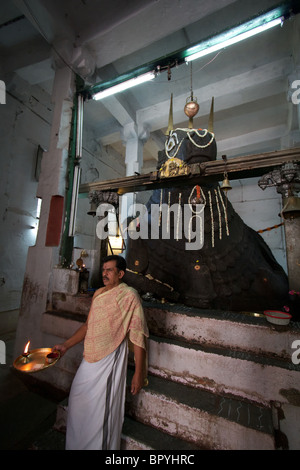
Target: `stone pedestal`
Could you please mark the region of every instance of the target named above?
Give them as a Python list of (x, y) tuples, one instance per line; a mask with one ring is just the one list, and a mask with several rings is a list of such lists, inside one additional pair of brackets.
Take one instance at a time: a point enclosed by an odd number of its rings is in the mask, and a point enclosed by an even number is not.
[(53, 271), (53, 292), (64, 293), (72, 295), (76, 295), (78, 293), (79, 277), (79, 272), (74, 270), (69, 269), (65, 269), (55, 268)]

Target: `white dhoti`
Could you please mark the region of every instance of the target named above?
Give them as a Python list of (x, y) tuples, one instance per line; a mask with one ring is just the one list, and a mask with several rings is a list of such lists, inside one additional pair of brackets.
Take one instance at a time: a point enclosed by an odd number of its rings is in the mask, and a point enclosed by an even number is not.
[(97, 362), (91, 363), (83, 360), (77, 372), (72, 385), (69, 398), (66, 441), (66, 450), (120, 450), (121, 434), (124, 417), (127, 361), (128, 351), (127, 339), (125, 339), (115, 351)]

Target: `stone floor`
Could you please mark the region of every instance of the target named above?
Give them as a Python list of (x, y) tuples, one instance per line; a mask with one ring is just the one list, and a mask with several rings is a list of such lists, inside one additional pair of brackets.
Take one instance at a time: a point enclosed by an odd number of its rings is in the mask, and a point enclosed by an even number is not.
[(63, 450), (65, 443), (65, 435), (53, 429), (53, 426), (56, 420), (57, 406), (62, 398), (53, 395), (49, 395), (32, 381), (26, 383), (23, 377), (15, 371), (12, 365), (14, 360), (13, 356), (15, 333), (13, 331), (0, 335), (0, 339), (6, 344), (6, 364), (0, 364), (0, 450)]

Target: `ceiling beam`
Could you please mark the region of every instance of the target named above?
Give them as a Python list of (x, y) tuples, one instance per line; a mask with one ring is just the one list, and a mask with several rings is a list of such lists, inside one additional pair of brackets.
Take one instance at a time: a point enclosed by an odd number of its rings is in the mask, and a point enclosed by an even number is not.
[(69, 23), (66, 20), (65, 16), (57, 10), (55, 9), (55, 5), (52, 1), (31, 0), (28, 2), (24, 0), (13, 0), (14, 3), (30, 22), (33, 26), (50, 45), (58, 38), (61, 39), (68, 39), (74, 43), (75, 39), (75, 34)]
[[(200, 105), (200, 109), (197, 118), (209, 115), (211, 99), (214, 95), (215, 101), (215, 110), (219, 111), (232, 108), (241, 104), (241, 95), (243, 99), (243, 103), (257, 100), (258, 86), (270, 84), (279, 79), (287, 79), (288, 74), (292, 71), (293, 64), (291, 58), (285, 58), (277, 61), (266, 64), (249, 71), (233, 76), (194, 90), (194, 96), (197, 96), (197, 100)], [(168, 126), (169, 107), (170, 103), (168, 100), (137, 111), (137, 122), (150, 125), (152, 130), (160, 129)], [(184, 115), (183, 111), (188, 93), (173, 97), (173, 117), (174, 125), (183, 121)], [(268, 96), (268, 93), (273, 93), (272, 89), (266, 86), (264, 96)], [(207, 123), (203, 123), (202, 127), (206, 127)]]
[(90, 191), (116, 191), (120, 194), (137, 191), (151, 190), (164, 187), (176, 187), (198, 184), (205, 184), (205, 182), (219, 181), (223, 179), (224, 171), (227, 171), (231, 180), (261, 176), (274, 168), (291, 161), (300, 161), (300, 148), (293, 148), (284, 150), (265, 153), (247, 156), (231, 158), (226, 163), (222, 160), (218, 160), (195, 164), (189, 166), (190, 172), (188, 175), (165, 178), (160, 178), (159, 173), (156, 171), (148, 174), (131, 176), (102, 182), (97, 182), (82, 184), (79, 191), (82, 197), (87, 196)]
[[(98, 68), (102, 67), (150, 45), (155, 41), (162, 39), (194, 22), (204, 18), (213, 13), (220, 8), (220, 4), (216, 2), (204, 0), (186, 0), (183, 2), (180, 0), (160, 0), (158, 8), (157, 2), (153, 2), (144, 9), (140, 10), (137, 15), (132, 16), (108, 31), (103, 32), (103, 28), (93, 31), (90, 36), (87, 31), (81, 42), (88, 43), (95, 55)], [(222, 7), (232, 4), (236, 0), (222, 0)], [(151, 25), (151, 28), (144, 25)], [(101, 47), (98, 46), (100, 41)]]

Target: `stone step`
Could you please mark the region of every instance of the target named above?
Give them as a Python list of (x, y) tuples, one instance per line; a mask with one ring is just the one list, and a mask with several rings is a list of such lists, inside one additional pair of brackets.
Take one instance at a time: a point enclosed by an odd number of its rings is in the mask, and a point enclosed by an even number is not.
[(152, 334), (208, 346), (215, 346), (266, 355), (270, 355), (282, 358), (290, 359), (291, 353), (291, 344), (300, 337), (300, 324), (292, 322), (286, 326), (280, 326), (269, 323), (262, 313), (236, 312), (230, 312), (215, 310), (206, 310), (193, 308), (182, 305), (161, 304), (145, 302), (144, 309), (149, 329)]
[[(122, 432), (121, 441), (121, 450), (182, 450), (186, 451), (197, 450), (206, 450), (192, 443), (185, 441), (147, 425), (133, 419), (129, 416), (125, 416)], [(65, 436), (67, 424), (68, 402), (65, 398), (57, 407), (56, 420), (53, 426), (53, 430)]]
[(82, 315), (85, 317), (88, 315), (92, 301), (92, 293), (84, 294), (79, 293), (74, 295), (66, 293), (53, 292), (52, 297), (52, 310), (68, 312), (75, 314)]
[(278, 401), (282, 403), (289, 403), (290, 398), (289, 394), (298, 389), (300, 374), (299, 366), (293, 364), (291, 360), (286, 360), (223, 348), (211, 347), (188, 343), (174, 339), (151, 336), (149, 340), (149, 351), (148, 356), (149, 370), (151, 374), (184, 384), (218, 393), (236, 396), (243, 399), (247, 399), (268, 406), (271, 401)]
[(125, 417), (122, 432), (122, 436), (121, 449), (124, 450), (177, 450), (185, 451), (189, 452), (195, 450), (207, 450), (194, 444), (180, 439), (141, 422), (135, 420), (126, 415)]
[[(164, 304), (160, 303), (144, 302), (144, 309), (150, 331), (155, 335), (184, 340), (185, 341), (204, 345), (225, 347), (237, 350), (251, 351), (258, 354), (271, 355), (289, 359), (291, 354), (291, 344), (300, 337), (300, 323), (291, 322), (286, 326), (279, 326), (269, 323), (262, 313), (236, 312), (198, 309), (181, 305)], [(86, 320), (91, 302), (91, 296), (83, 294), (74, 295), (57, 294), (53, 296), (53, 310), (44, 313), (43, 328), (51, 334), (55, 334), (55, 316), (60, 318), (59, 324), (56, 328), (56, 334), (63, 336), (65, 333), (60, 324), (63, 322), (67, 324), (73, 323), (77, 325)]]
[[(162, 449), (156, 441), (157, 431), (165, 433), (180, 441), (170, 441), (170, 446), (174, 446), (172, 450), (180, 450), (180, 446), (186, 445), (181, 441), (185, 441), (194, 448), (231, 450), (270, 450), (275, 448), (273, 432), (272, 413), (270, 408), (256, 405), (248, 401), (231, 398), (188, 386), (150, 375), (149, 384), (136, 396), (127, 393), (126, 410), (127, 415), (149, 427), (144, 430), (139, 436), (133, 425), (130, 430), (125, 425), (124, 432), (128, 438), (128, 445), (135, 446), (141, 449)], [(164, 445), (163, 440), (160, 445)], [(131, 372), (129, 372), (129, 381)]]

